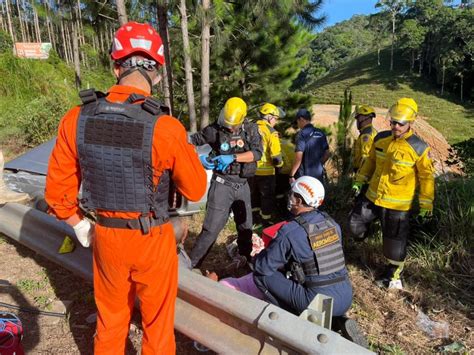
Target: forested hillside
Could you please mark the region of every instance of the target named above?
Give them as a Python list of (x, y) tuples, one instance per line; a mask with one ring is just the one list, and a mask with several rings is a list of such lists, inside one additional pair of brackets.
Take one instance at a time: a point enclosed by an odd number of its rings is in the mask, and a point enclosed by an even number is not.
[[(431, 0), (423, 0), (409, 3), (401, 1), (379, 1), (376, 6), (382, 11), (374, 15), (366, 16), (356, 16), (349, 20), (344, 21), (317, 34), (311, 45), (312, 53), (309, 65), (300, 76), (296, 86), (312, 85), (314, 81), (334, 71), (347, 61), (368, 53), (374, 52), (372, 64), (379, 67), (381, 72), (386, 72), (395, 77), (406, 73), (417, 74), (431, 82), (437, 89), (439, 95), (443, 96), (448, 91), (456, 96), (460, 102), (468, 102), (474, 98), (474, 64), (474, 9), (470, 6), (453, 6), (453, 1)], [(380, 53), (386, 47), (390, 48), (390, 57), (381, 58)]]

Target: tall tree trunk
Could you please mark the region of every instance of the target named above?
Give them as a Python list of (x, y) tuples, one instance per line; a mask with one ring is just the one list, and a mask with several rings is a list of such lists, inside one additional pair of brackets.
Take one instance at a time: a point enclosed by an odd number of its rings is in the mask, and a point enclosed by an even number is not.
[(421, 50), (418, 55), (419, 65), (418, 73), (421, 77), (423, 65), (423, 54)]
[(173, 102), (173, 84), (171, 63), (170, 54), (170, 48), (168, 32), (168, 18), (167, 20), (168, 0), (158, 0), (157, 5), (157, 11), (159, 31), (161, 37), (164, 45), (165, 65), (163, 69), (164, 79), (164, 95), (165, 103), (170, 109), (172, 115), (174, 111)]
[(13, 43), (17, 42), (16, 41), (15, 36), (13, 29), (11, 18), (10, 8), (9, 7), (8, 0), (5, 3), (6, 6), (7, 18), (9, 32)]
[[(34, 37), (34, 32), (32, 28), (31, 30), (31, 37), (30, 34), (30, 27), (28, 19), (27, 21), (27, 16), (25, 16), (24, 23), (25, 28), (26, 38), (25, 38), (27, 42), (32, 42)], [(26, 8), (24, 0), (22, 0), (22, 8)]]
[(98, 38), (99, 36), (99, 47), (101, 52), (104, 52), (104, 43), (105, 41), (103, 37), (104, 37), (104, 32), (101, 28), (99, 31)]
[(410, 73), (412, 73), (414, 68), (415, 56), (415, 52), (413, 48), (411, 51), (411, 58)]
[[(22, 13), (20, 8), (19, 1), (16, 1), (17, 10), (18, 14), (18, 18), (20, 26), (20, 29), (22, 40), (24, 43), (26, 39), (25, 30), (24, 26)], [(7, 4), (9, 0), (6, 0), (6, 2)]]
[(65, 35), (64, 22), (61, 18), (60, 23), (60, 27), (62, 42), (63, 58), (65, 59), (67, 64), (71, 63), (70, 62), (68, 54), (66, 37)]
[(5, 22), (4, 17), (4, 13), (6, 12), (4, 7), (4, 3), (2, 1), (0, 5), (1, 7), (0, 22), (1, 30), (6, 32), (8, 31), (7, 24)]
[(78, 30), (76, 26), (72, 22), (72, 27), (73, 33), (72, 31), (73, 55), (74, 61), (75, 77), (75, 81), (76, 87), (78, 90), (81, 86), (81, 70), (79, 52)]
[(186, 90), (187, 96), (190, 127), (191, 132), (197, 132), (197, 126), (195, 104), (193, 85), (192, 62), (191, 63), (190, 49), (188, 29), (187, 14), (186, 5), (186, 0), (180, 0), (179, 8), (181, 19), (181, 25), (183, 41), (184, 64), (185, 66)]
[(35, 10), (34, 4), (32, 4), (32, 8), (34, 19), (34, 26), (36, 38), (37, 42), (41, 43), (42, 41), (41, 37), (41, 33), (39, 24), (39, 20), (36, 9)]
[(69, 25), (70, 21), (66, 21), (65, 26), (66, 32), (65, 30), (67, 49), (69, 58), (71, 63), (74, 64), (74, 55), (72, 46), (71, 31), (69, 27)]
[(210, 7), (210, 0), (202, 0), (203, 17), (202, 22), (202, 32), (201, 36), (202, 44), (202, 51), (201, 84), (201, 121), (200, 126), (201, 128), (206, 127), (209, 123), (210, 85), (210, 15), (209, 11)]
[(379, 46), (377, 49), (377, 64), (379, 67), (381, 63), (380, 62), (380, 55), (381, 49)]
[(78, 27), (80, 43), (81, 45), (85, 45), (85, 36), (82, 21), (82, 17), (81, 4), (80, 0), (77, 0), (77, 7), (78, 23), (79, 27)]
[(3, 31), (7, 31), (6, 28), (3, 17), (4, 12), (4, 8), (3, 1), (0, 5), (1, 6), (0, 19), (0, 29)]
[(124, 0), (116, 0), (117, 11), (118, 13), (118, 18), (120, 26), (121, 26), (127, 23), (128, 21), (128, 20), (125, 3)]
[(392, 12), (392, 31), (391, 50), (390, 67), (390, 71), (393, 71), (393, 59), (394, 51), (395, 33), (395, 29), (396, 13), (394, 12)]
[(52, 44), (53, 48), (55, 47), (53, 43), (52, 34), (52, 32), (50, 26), (50, 21), (48, 7), (46, 3), (43, 3), (43, 4), (45, 11), (46, 18), (45, 21), (48, 35), (48, 39), (51, 44)]
[(442, 80), (441, 93), (441, 97), (444, 93), (444, 89), (445, 79), (445, 73), (446, 67), (443, 62), (442, 71)]
[(462, 103), (463, 101), (463, 74), (460, 74), (460, 99)]

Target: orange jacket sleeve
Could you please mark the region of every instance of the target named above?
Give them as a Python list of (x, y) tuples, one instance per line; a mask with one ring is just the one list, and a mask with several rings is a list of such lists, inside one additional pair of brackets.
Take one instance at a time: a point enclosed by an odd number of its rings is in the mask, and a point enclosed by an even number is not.
[[(169, 116), (162, 116), (158, 121), (155, 131), (169, 132), (168, 139), (162, 139), (164, 141), (169, 139), (169, 143), (161, 146), (162, 148), (169, 149), (169, 157), (165, 158), (170, 160), (169, 167), (172, 172), (172, 178), (175, 185), (179, 192), (190, 201), (199, 201), (206, 191), (207, 183), (207, 175), (199, 159), (194, 146), (188, 142), (188, 137), (183, 125), (175, 118)], [(162, 152), (158, 151), (157, 154), (161, 155)]]
[(45, 199), (53, 213), (60, 219), (66, 219), (78, 212), (78, 193), (81, 181), (81, 177), (77, 153), (76, 136), (76, 130), (78, 115), (79, 117), (80, 107), (76, 107), (66, 113), (60, 122), (58, 132), (56, 143), (49, 160), (47, 177), (46, 178)]

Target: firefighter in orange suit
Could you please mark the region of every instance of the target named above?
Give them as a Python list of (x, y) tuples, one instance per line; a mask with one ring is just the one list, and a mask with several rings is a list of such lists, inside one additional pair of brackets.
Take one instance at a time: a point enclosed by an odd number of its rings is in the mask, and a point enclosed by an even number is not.
[[(162, 39), (150, 25), (130, 22), (121, 27), (115, 34), (111, 54), (118, 83), (105, 94), (88, 90), (81, 92), (82, 105), (71, 109), (60, 122), (57, 140), (49, 162), (45, 196), (52, 213), (72, 226), (82, 246), (93, 245), (94, 296), (98, 311), (97, 330), (94, 342), (94, 354), (124, 354), (131, 316), (136, 295), (140, 301), (143, 332), (142, 354), (175, 354), (174, 319), (178, 265), (174, 232), (168, 216), (169, 185), (172, 180), (180, 194), (194, 202), (202, 198), (206, 188), (206, 174), (192, 145), (188, 143), (186, 130), (176, 119), (166, 114), (168, 110), (150, 96), (152, 89), (160, 80), (159, 66), (164, 64)], [(98, 219), (95, 226), (82, 216), (79, 202), (85, 209), (95, 211)], [(82, 183), (82, 197), (78, 201), (78, 192)]]

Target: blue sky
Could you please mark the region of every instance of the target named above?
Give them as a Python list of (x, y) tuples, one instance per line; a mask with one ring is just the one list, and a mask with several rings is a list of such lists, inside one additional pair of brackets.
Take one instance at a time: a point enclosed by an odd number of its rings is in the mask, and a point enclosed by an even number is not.
[(354, 15), (359, 14), (370, 14), (375, 13), (379, 10), (375, 8), (376, 0), (325, 0), (323, 7), (321, 12), (327, 15), (327, 21), (325, 27), (330, 26), (334, 24), (350, 18)]
[[(325, 0), (321, 12), (326, 14), (327, 18), (327, 21), (324, 27), (330, 26), (334, 24), (350, 18), (354, 15), (359, 14), (373, 14), (379, 11), (375, 7), (377, 0)], [(456, 0), (452, 2), (456, 4), (460, 3), (460, 0)]]

